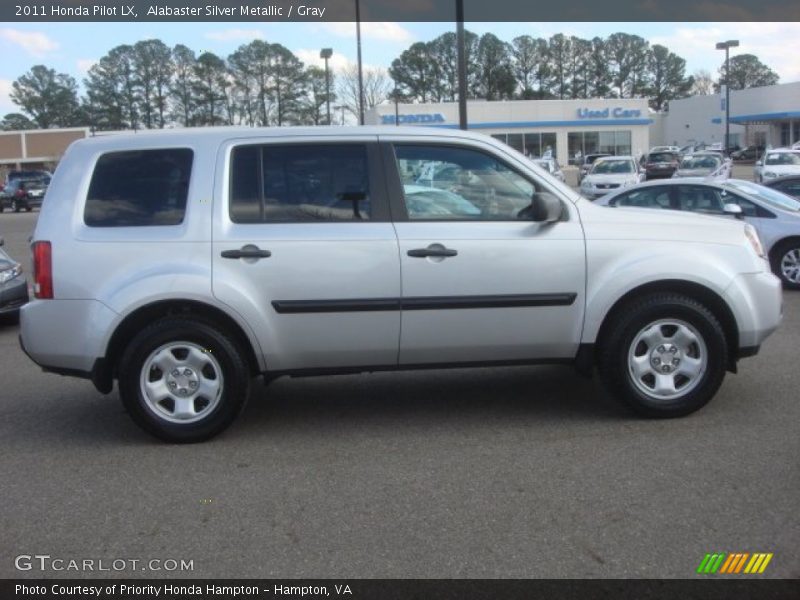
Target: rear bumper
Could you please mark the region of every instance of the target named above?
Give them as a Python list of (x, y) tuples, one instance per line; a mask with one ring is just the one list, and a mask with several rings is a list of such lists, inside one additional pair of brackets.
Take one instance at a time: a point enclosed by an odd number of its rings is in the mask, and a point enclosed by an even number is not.
[(95, 300), (59, 300), (34, 300), (23, 306), (20, 312), (21, 336), (22, 345), (31, 359), (45, 369), (87, 373), (91, 372), (97, 360), (104, 357), (107, 337), (119, 315), (104, 304)]

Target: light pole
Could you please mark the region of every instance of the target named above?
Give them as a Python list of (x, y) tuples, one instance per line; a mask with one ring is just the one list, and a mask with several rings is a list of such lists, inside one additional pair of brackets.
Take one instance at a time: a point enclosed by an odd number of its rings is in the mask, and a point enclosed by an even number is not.
[(463, 130), (467, 130), (467, 76), (465, 46), (464, 13), (463, 0), (456, 0), (457, 43), (457, 61), (459, 104), (459, 127)]
[(324, 59), (325, 63), (326, 94), (327, 116), (327, 125), (331, 126), (331, 117), (330, 94), (330, 87), (329, 68), (328, 61), (332, 55), (332, 48), (323, 48), (320, 52), (320, 58)]
[(729, 63), (729, 50), (730, 48), (739, 46), (739, 40), (729, 40), (724, 42), (720, 42), (716, 44), (716, 49), (721, 50), (725, 49), (725, 93), (726, 97), (725, 102), (725, 132), (724, 151), (727, 155), (729, 151), (729, 130), (730, 98), (730, 86)]
[(400, 94), (398, 89), (396, 85), (393, 92), (393, 98), (395, 106), (395, 125), (399, 127), (399, 106)]
[(363, 76), (362, 69), (361, 37), (360, 18), (360, 0), (355, 0), (357, 35), (357, 51), (358, 73), (358, 86), (359, 100), (358, 104), (359, 118), (359, 124), (363, 126), (365, 122), (364, 103)]

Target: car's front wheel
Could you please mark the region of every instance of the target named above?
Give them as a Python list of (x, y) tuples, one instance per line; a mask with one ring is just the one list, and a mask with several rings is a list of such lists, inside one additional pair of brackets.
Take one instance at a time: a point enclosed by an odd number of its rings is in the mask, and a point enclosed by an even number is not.
[(686, 415), (699, 409), (711, 399), (722, 383), (726, 370), (728, 349), (723, 329), (718, 320), (708, 308), (691, 298), (679, 294), (655, 293), (629, 303), (616, 313), (603, 329), (606, 339), (599, 340), (598, 362), (602, 379), (613, 394), (637, 413), (651, 417), (674, 417)]
[(135, 336), (122, 355), (119, 365), (119, 389), (123, 404), (136, 423), (156, 437), (171, 442), (196, 442), (210, 438), (227, 428), (244, 407), (248, 395), (250, 375), (242, 351), (233, 339), (210, 323), (189, 318), (168, 317), (155, 322)]
[(770, 256), (771, 267), (773, 271), (781, 280), (784, 286), (789, 289), (800, 289), (800, 240), (787, 240), (775, 246)]

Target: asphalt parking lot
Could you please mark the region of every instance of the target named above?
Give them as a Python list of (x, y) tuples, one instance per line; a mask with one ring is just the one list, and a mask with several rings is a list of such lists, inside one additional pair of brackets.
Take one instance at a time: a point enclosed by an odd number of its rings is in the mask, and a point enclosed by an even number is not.
[[(566, 367), (501, 368), (278, 380), (266, 389), (257, 384), (245, 413), (226, 433), (206, 444), (177, 446), (157, 442), (140, 431), (125, 414), (115, 392), (103, 397), (88, 382), (42, 373), (17, 347), (18, 325), (7, 321), (0, 324), (0, 475), (0, 577), (82, 576), (75, 572), (15, 571), (14, 558), (22, 554), (44, 554), (63, 559), (192, 559), (193, 572), (143, 572), (128, 569), (103, 576), (493, 578), (498, 577), (692, 577), (705, 552), (774, 552), (766, 577), (800, 578), (800, 410), (796, 359), (800, 345), (800, 293), (784, 293), (784, 323), (755, 358), (741, 362), (739, 375), (728, 375), (718, 396), (700, 412), (679, 420), (651, 421), (632, 417), (603, 392), (597, 380), (584, 379)], [(0, 214), (0, 229), (8, 252), (30, 266), (26, 241), (38, 214)]]

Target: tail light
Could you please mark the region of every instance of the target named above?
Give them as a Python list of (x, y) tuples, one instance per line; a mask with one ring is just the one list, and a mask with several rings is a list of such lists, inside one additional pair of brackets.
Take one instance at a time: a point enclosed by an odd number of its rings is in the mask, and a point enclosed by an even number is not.
[(52, 253), (51, 242), (47, 241), (35, 241), (32, 246), (33, 254), (34, 296), (39, 299), (51, 299), (55, 296), (53, 292)]

